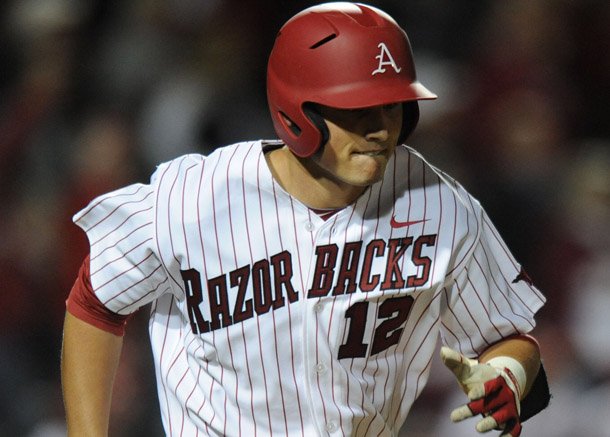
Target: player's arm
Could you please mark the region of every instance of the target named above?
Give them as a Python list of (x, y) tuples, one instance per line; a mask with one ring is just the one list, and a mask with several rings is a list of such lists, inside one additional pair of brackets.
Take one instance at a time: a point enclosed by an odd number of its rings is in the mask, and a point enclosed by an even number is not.
[(104, 436), (108, 434), (110, 407), (113, 383), (119, 361), (125, 329), (129, 316), (116, 314), (107, 309), (94, 293), (90, 280), (89, 257), (85, 257), (76, 280), (66, 303), (67, 309), (64, 325), (61, 368), (63, 393), (68, 431), (70, 436)]
[(81, 320), (68, 312), (65, 317), (61, 367), (63, 394), (68, 432), (68, 436), (107, 436), (108, 432), (112, 387), (122, 347), (122, 337), (98, 328)]
[(535, 380), (540, 368), (541, 360), (539, 346), (532, 337), (526, 336), (514, 336), (493, 345), (484, 351), (479, 358), (479, 362), (484, 363), (488, 363), (491, 359), (492, 363), (502, 363), (503, 356), (516, 361), (522, 366), (524, 373), (525, 380), (521, 389), (520, 400), (523, 400), (529, 392)]

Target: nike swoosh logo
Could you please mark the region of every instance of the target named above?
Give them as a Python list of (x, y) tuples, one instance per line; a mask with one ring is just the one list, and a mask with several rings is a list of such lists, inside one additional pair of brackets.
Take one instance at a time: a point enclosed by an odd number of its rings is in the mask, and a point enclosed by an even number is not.
[(391, 219), (390, 224), (392, 228), (401, 228), (425, 222), (429, 220), (430, 219), (422, 219), (418, 220), (401, 222), (402, 221), (397, 221), (394, 215), (393, 215)]

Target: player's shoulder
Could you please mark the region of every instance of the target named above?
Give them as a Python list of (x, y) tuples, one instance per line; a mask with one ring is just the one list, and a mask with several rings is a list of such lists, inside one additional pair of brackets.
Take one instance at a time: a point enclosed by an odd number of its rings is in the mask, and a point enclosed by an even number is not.
[(424, 170), (428, 173), (432, 173), (447, 176), (447, 174), (432, 163), (420, 152), (414, 148), (410, 146), (402, 144), (397, 147), (396, 152), (397, 159), (401, 162), (402, 165), (407, 165), (412, 168), (412, 171), (416, 171), (420, 169)]
[(402, 144), (397, 147), (395, 152), (398, 167), (408, 169), (408, 175), (415, 177), (421, 176), (424, 172), (428, 174), (439, 174), (444, 173), (436, 167), (425, 158), (422, 153), (421, 153), (412, 147)]
[(154, 185), (165, 179), (168, 173), (173, 173), (178, 174), (183, 173), (185, 169), (200, 165), (205, 161), (206, 157), (205, 155), (197, 153), (189, 153), (158, 164), (155, 169), (151, 177), (151, 184)]
[(425, 188), (429, 193), (431, 188), (439, 192), (441, 196), (452, 199), (458, 208), (464, 210), (469, 214), (480, 215), (481, 209), (480, 202), (465, 188), (463, 184), (444, 170), (439, 168), (429, 161), (422, 153), (411, 147), (406, 145), (399, 145), (396, 150), (397, 167), (402, 173), (406, 173), (409, 186), (411, 190), (416, 187)]
[(196, 172), (197, 168), (202, 168), (206, 166), (212, 166), (219, 162), (232, 157), (239, 159), (245, 158), (245, 156), (253, 151), (259, 150), (263, 147), (264, 141), (260, 140), (252, 141), (240, 142), (222, 146), (215, 148), (209, 154), (195, 153), (185, 154), (164, 162), (158, 164), (151, 178), (151, 183), (154, 185), (182, 178), (188, 174)]

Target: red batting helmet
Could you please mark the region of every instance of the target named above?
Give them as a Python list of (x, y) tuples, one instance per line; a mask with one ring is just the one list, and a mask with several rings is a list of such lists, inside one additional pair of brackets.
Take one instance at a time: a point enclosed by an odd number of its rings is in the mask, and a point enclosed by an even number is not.
[(437, 97), (416, 80), (412, 51), (407, 35), (388, 14), (372, 6), (345, 2), (323, 4), (305, 9), (286, 22), (279, 32), (269, 58), (267, 74), (267, 95), (273, 123), (277, 133), (296, 155), (303, 157), (312, 156), (327, 140), (327, 131), (324, 123), (307, 109), (307, 103), (315, 103), (336, 108), (350, 109), (368, 107), (399, 102), (411, 102), (403, 115), (403, 127), (400, 140), (404, 140), (416, 126), (419, 116), (417, 100)]

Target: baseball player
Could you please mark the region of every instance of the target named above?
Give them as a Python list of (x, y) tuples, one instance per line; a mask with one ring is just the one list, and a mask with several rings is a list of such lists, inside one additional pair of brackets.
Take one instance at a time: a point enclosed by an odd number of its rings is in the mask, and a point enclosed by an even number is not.
[(95, 436), (107, 434), (113, 375), (118, 364), (125, 322), (138, 308), (151, 303), (149, 327), (163, 424), (168, 436), (263, 436), (387, 436), (396, 435), (426, 383), (439, 334), (443, 343), (441, 357), (469, 398), (450, 415), (454, 421), (481, 414), (477, 431), (500, 429), (503, 436), (519, 436), (522, 421), (546, 407), (549, 396), (536, 340), (528, 334), (535, 326), (534, 316), (545, 300), (510, 253), (482, 207), (458, 182), (429, 164), (417, 151), (403, 144), (418, 122), (418, 100), (437, 97), (417, 80), (408, 36), (389, 15), (374, 7), (351, 3), (328, 3), (306, 9), (289, 20), (279, 31), (268, 62), (267, 89), (271, 117), (280, 140), (244, 142), (216, 149), (210, 156), (187, 155), (159, 165), (148, 184), (135, 184), (97, 198), (73, 218), (87, 234), (91, 248), (67, 301), (62, 358), (62, 376), (69, 434)]

